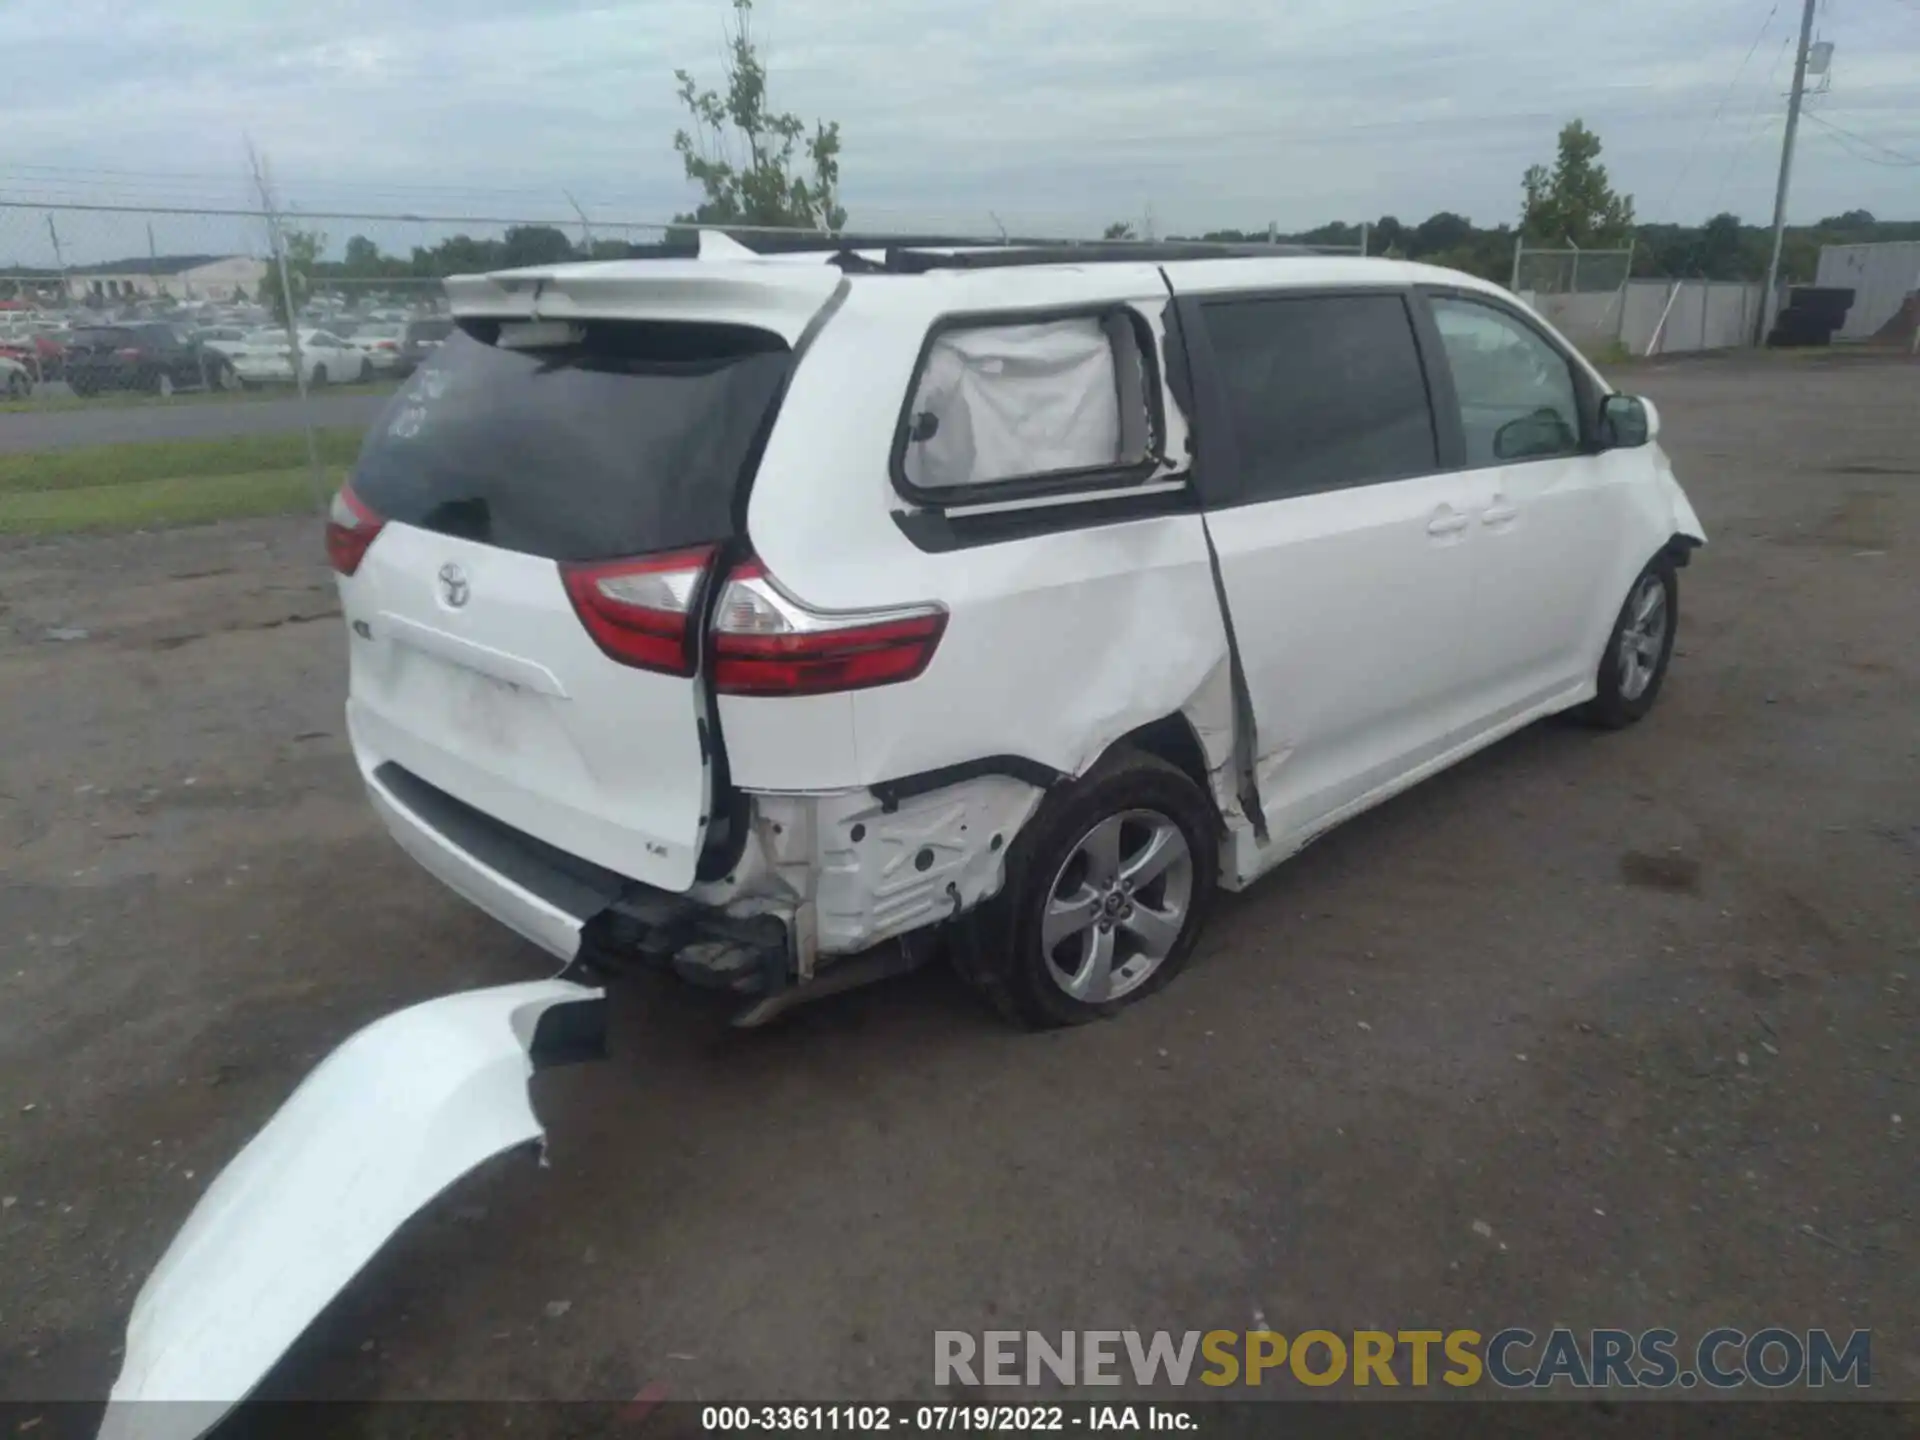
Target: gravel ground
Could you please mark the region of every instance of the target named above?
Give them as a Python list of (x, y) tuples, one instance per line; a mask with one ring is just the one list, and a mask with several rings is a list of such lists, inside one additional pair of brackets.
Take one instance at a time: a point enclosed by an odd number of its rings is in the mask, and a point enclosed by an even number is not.
[[(366, 1398), (626, 1397), (652, 1384), (679, 1398), (927, 1397), (934, 1328), (1333, 1328), (1621, 1326), (1873, 1328), (1875, 1393), (1918, 1399), (1920, 1034), (1920, 418), (1914, 365), (1760, 358), (1648, 367), (1621, 378), (1659, 401), (1670, 449), (1715, 542), (1683, 573), (1680, 653), (1655, 715), (1620, 735), (1543, 723), (1335, 833), (1246, 895), (1224, 901), (1192, 967), (1172, 990), (1116, 1022), (1044, 1037), (1008, 1033), (939, 970), (821, 1003), (762, 1033), (735, 1033), (692, 995), (646, 980), (615, 993), (613, 1059), (537, 1079), (552, 1167), (498, 1160), (421, 1215), (352, 1286), (271, 1377), (269, 1394)], [(111, 1380), (132, 1294), (210, 1178), (315, 1061), (358, 1025), (413, 999), (543, 973), (541, 958), (413, 869), (380, 833), (355, 785), (341, 730), (343, 637), (312, 521), (281, 520), (0, 549), (0, 1402), (100, 1397)]]

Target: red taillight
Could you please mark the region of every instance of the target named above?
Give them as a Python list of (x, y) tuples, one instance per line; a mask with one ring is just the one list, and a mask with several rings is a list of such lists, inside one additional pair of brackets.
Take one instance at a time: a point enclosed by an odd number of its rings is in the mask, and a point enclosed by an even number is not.
[(690, 637), (690, 624), (714, 550), (710, 545), (662, 554), (607, 562), (561, 563), (560, 572), (565, 588), (586, 629), (606, 655), (624, 664), (678, 676), (692, 676), (696, 659)]
[(803, 696), (859, 689), (913, 679), (926, 669), (943, 633), (948, 614), (938, 605), (838, 614), (811, 610), (781, 591), (758, 559), (749, 559), (734, 569), (715, 609), (713, 685), (718, 693), (751, 696)]
[(351, 485), (342, 487), (333, 500), (325, 530), (326, 549), (332, 567), (343, 576), (353, 576), (361, 564), (367, 550), (382, 528), (385, 522), (352, 491)]

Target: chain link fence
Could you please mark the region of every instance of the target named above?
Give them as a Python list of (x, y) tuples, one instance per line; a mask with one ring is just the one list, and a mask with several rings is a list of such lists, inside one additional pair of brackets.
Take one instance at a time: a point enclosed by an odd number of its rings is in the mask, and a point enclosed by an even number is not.
[(1535, 248), (1516, 238), (1510, 287), (1572, 341), (1590, 350), (1604, 350), (1620, 344), (1635, 247), (1613, 249)]

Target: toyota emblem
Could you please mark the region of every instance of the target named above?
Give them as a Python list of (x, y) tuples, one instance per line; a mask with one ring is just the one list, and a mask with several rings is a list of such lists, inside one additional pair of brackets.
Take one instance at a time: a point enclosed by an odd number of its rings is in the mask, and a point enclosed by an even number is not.
[(444, 603), (451, 608), (459, 608), (465, 605), (470, 597), (470, 586), (464, 570), (456, 563), (448, 562), (439, 569), (438, 578)]

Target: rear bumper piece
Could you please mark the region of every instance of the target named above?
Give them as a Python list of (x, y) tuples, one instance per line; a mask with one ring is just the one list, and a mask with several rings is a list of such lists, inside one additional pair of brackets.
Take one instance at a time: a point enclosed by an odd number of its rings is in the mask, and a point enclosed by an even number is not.
[(563, 961), (573, 961), (580, 952), (584, 927), (632, 886), (634, 882), (546, 845), (486, 816), (388, 761), (363, 774), (372, 805), (397, 843), (431, 874), (487, 914)]
[(669, 969), (683, 981), (704, 988), (722, 990), (744, 998), (761, 999), (785, 990), (794, 982), (796, 967), (787, 923), (776, 913), (737, 917), (682, 896), (636, 884), (597, 920), (588, 938), (589, 954), (617, 963), (630, 958)]
[(528, 1079), (536, 1069), (604, 1054), (603, 992), (557, 979), (447, 995), (386, 1016), (349, 1037), (305, 1079), (285, 1104), (213, 1181), (139, 1293), (128, 1324), (125, 1358), (102, 1423), (100, 1440), (194, 1440), (248, 1394), (326, 1305), (412, 1215), (481, 1162), (544, 1135), (528, 1096)]
[(395, 840), (426, 870), (481, 910), (562, 960), (600, 961), (602, 968), (616, 968), (635, 959), (667, 968), (687, 982), (757, 999), (787, 986), (793, 973), (787, 926), (776, 914), (738, 918), (682, 895), (650, 887), (562, 851), (474, 809), (394, 763), (385, 761), (364, 774), (371, 802)]

